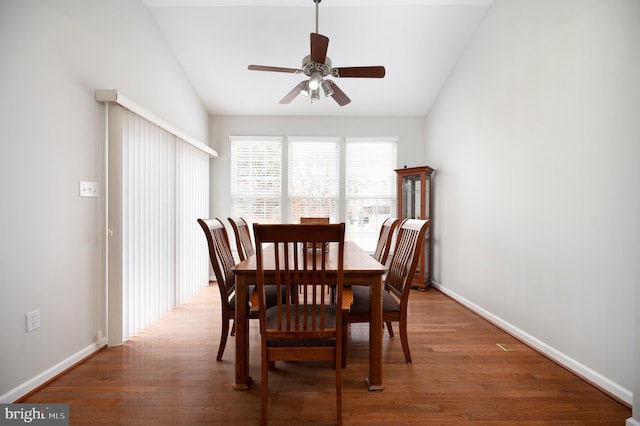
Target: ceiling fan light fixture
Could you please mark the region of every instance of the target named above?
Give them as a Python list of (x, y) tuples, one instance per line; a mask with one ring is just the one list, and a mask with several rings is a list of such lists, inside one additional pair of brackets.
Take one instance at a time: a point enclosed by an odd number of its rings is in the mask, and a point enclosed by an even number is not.
[(323, 81), (321, 84), (325, 97), (329, 97), (329, 96), (333, 95), (334, 91), (332, 87), (332, 85), (330, 81)]
[(312, 90), (317, 90), (320, 86), (323, 81), (322, 74), (322, 72), (318, 71), (314, 71), (311, 73), (311, 77), (309, 80), (309, 88)]
[(311, 91), (309, 85), (309, 81), (304, 81), (304, 84), (300, 90), (300, 93), (303, 95), (308, 97), (310, 95)]
[(311, 97), (310, 95), (311, 101), (318, 101), (320, 98), (319, 93), (319, 89), (316, 89), (311, 91)]

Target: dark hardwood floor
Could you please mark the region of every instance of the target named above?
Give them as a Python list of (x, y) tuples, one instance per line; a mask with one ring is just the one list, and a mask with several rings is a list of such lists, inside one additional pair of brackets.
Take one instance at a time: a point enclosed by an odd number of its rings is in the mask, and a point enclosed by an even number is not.
[[(413, 364), (405, 364), (399, 337), (390, 340), (386, 331), (384, 341), (384, 381), (386, 388), (383, 392), (367, 392), (364, 381), (368, 367), (367, 324), (351, 325), (347, 368), (343, 375), (344, 425), (455, 425), (469, 423), (481, 425), (623, 425), (631, 415), (631, 410), (455, 302), (432, 287), (426, 292), (416, 291), (411, 295), (409, 333)], [(251, 374), (256, 381), (248, 392), (232, 390), (234, 374), (234, 337), (229, 338), (222, 362), (215, 362), (220, 330), (219, 294), (214, 284), (123, 345), (103, 350), (26, 398), (21, 402), (70, 403), (70, 424), (75, 425), (183, 425), (206, 424), (255, 425), (259, 423), (260, 389), (259, 325), (254, 320), (251, 325)], [(277, 370), (270, 374), (269, 425), (330, 424), (334, 422), (334, 374), (329, 364), (311, 363), (277, 363)], [(508, 345), (513, 351), (503, 351), (497, 343)]]

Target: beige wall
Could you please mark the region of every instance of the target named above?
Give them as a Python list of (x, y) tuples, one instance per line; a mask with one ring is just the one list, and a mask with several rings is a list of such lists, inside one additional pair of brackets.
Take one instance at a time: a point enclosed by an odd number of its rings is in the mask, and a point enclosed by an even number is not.
[[(104, 107), (93, 99), (95, 89), (117, 89), (150, 111), (205, 142), (208, 137), (208, 115), (144, 5), (140, 1), (120, 0), (1, 0), (0, 8), (0, 94), (0, 268), (0, 402), (11, 402), (94, 350), (97, 330), (106, 330), (103, 273), (104, 198), (79, 198), (79, 180), (104, 183)], [(40, 309), (41, 328), (31, 333), (25, 333), (25, 313)]]
[(631, 404), (634, 390), (640, 391), (632, 364), (640, 358), (634, 343), (634, 312), (640, 308), (637, 289), (640, 284), (640, 167), (640, 55), (640, 2), (633, 0), (536, 1), (524, 0), (496, 0), (430, 112), (426, 124), (426, 161), (437, 169), (434, 231), (435, 239), (435, 278), (441, 287), (543, 351)]

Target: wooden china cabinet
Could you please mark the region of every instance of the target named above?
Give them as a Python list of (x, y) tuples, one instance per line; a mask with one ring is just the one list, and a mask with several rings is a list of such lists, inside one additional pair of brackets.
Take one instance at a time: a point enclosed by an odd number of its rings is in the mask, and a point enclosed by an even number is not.
[[(428, 166), (423, 166), (408, 168), (396, 169), (397, 177), (397, 201), (398, 205), (397, 209), (398, 215), (403, 218), (424, 219), (433, 219), (432, 214), (432, 176), (435, 170)], [(426, 233), (424, 246), (420, 255), (420, 259), (413, 282), (413, 286), (423, 290), (427, 288), (431, 283), (432, 263), (432, 242), (431, 235), (433, 227), (433, 222)]]

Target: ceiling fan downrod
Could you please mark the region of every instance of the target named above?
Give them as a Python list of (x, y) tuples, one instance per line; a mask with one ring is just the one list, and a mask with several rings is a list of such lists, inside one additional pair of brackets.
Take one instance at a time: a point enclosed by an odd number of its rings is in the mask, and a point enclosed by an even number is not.
[(320, 4), (321, 0), (313, 0), (315, 4), (316, 14), (316, 33), (319, 33), (319, 2)]

